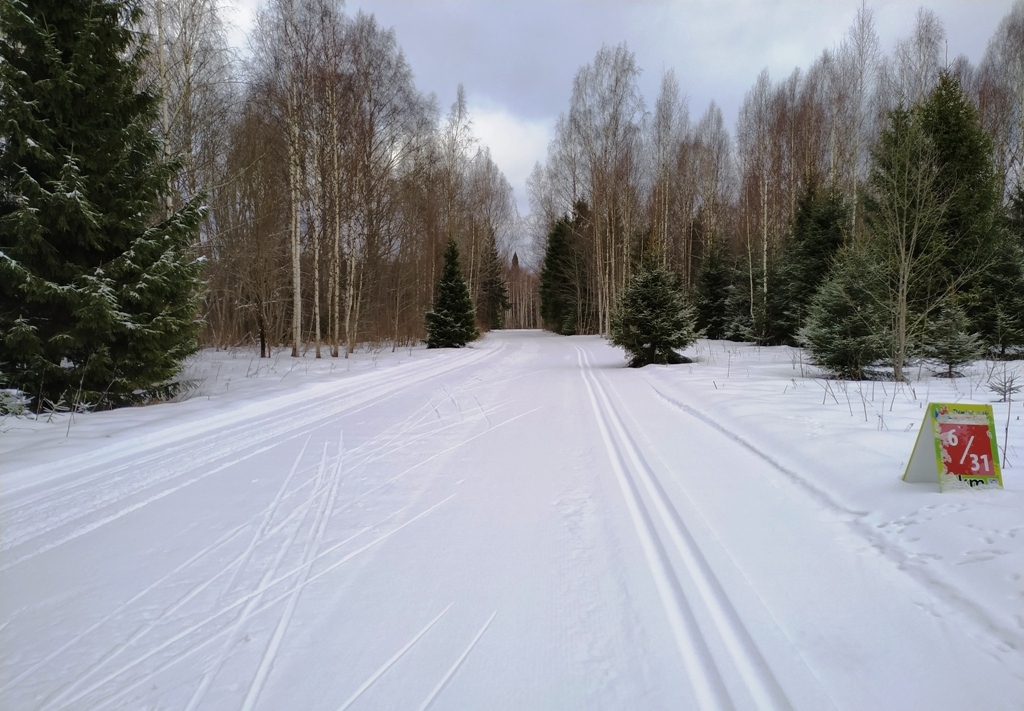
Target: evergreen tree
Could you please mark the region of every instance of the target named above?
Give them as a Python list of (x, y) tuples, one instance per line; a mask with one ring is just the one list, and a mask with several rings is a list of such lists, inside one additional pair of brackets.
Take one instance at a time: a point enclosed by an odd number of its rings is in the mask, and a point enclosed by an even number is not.
[(708, 339), (722, 339), (727, 337), (729, 322), (729, 298), (733, 288), (729, 260), (723, 249), (716, 244), (711, 244), (704, 255), (696, 275), (693, 297), (696, 327), (705, 333)]
[(504, 327), (504, 311), (509, 307), (508, 292), (503, 273), (503, 266), (492, 238), (482, 267), (477, 314), (481, 325), (484, 330), (500, 329)]
[(887, 314), (879, 306), (878, 290), (880, 277), (878, 264), (868, 250), (845, 247), (840, 250), (827, 277), (808, 305), (807, 321), (799, 333), (799, 340), (808, 349), (812, 362), (839, 376), (863, 380), (867, 368), (886, 357), (888, 353), (886, 332)]
[(696, 315), (693, 309), (687, 305), (677, 278), (667, 270), (647, 263), (641, 266), (630, 278), (620, 296), (618, 307), (611, 320), (611, 343), (625, 349), (630, 357), (629, 367), (641, 367), (652, 363), (667, 364), (687, 362), (676, 350), (685, 348), (699, 337), (694, 325)]
[(1006, 313), (1017, 307), (1017, 297), (1024, 288), (1024, 278), (1013, 258), (1018, 254), (1002, 214), (1000, 180), (991, 160), (991, 140), (982, 125), (977, 109), (952, 74), (943, 72), (936, 87), (920, 108), (923, 128), (931, 139), (938, 176), (935, 186), (936, 199), (945, 206), (940, 227), (947, 243), (944, 264), (951, 289), (964, 294), (963, 305), (969, 319), (971, 329), (979, 332), (988, 346), (1005, 352), (1006, 347), (1018, 344), (1007, 342), (1008, 331), (999, 327)]
[[(726, 300), (726, 310), (727, 318), (724, 338), (733, 341), (756, 341), (755, 317), (758, 313), (759, 306), (756, 297), (756, 287), (754, 291), (755, 298), (752, 302), (752, 292), (750, 284), (749, 264), (744, 264), (745, 260), (733, 258), (729, 260), (729, 285)], [(755, 273), (755, 283), (757, 278)]]
[(1007, 228), (1012, 240), (1016, 241), (1021, 249), (1024, 250), (1024, 181), (1017, 184), (1016, 188), (1012, 191), (1007, 209)]
[(929, 338), (924, 350), (924, 356), (947, 367), (943, 375), (950, 378), (955, 377), (957, 368), (979, 357), (985, 349), (979, 334), (968, 332), (969, 324), (966, 313), (953, 299), (939, 310), (930, 327)]
[(571, 295), (566, 289), (568, 274), (573, 258), (570, 233), (571, 229), (568, 219), (562, 217), (554, 226), (548, 235), (542, 267), (539, 279), (540, 314), (546, 328), (563, 335), (570, 335), (576, 332), (576, 310), (571, 303)]
[(1003, 358), (1020, 354), (1024, 346), (1024, 183), (1016, 185), (1005, 211), (1004, 226), (1004, 241), (999, 245), (995, 261), (982, 284), (968, 295), (973, 299), (990, 305), (983, 317), (981, 324), (975, 323), (988, 337), (990, 352)]
[(475, 323), (475, 315), (468, 287), (461, 273), (458, 248), (453, 240), (449, 240), (444, 255), (444, 264), (441, 276), (437, 284), (434, 309), (426, 314), (427, 348), (460, 347), (477, 338), (478, 334)]
[(833, 258), (845, 241), (845, 226), (849, 224), (850, 210), (840, 191), (834, 188), (823, 191), (812, 178), (799, 200), (789, 242), (783, 251), (774, 292), (776, 303), (773, 310), (777, 315), (775, 321), (777, 341), (795, 345), (798, 331), (806, 319), (808, 305), (828, 273)]
[(1024, 252), (1007, 231), (1001, 237), (996, 257), (963, 296), (970, 329), (978, 332), (987, 351), (994, 356), (1003, 357), (1017, 353), (1024, 344)]
[(0, 367), (11, 384), (39, 400), (73, 400), (109, 407), (169, 393), (168, 379), (176, 373), (182, 360), (196, 349), (198, 264), (192, 253), (203, 211), (195, 199), (176, 212), (164, 214), (158, 204), (178, 166), (160, 162), (161, 147), (154, 131), (160, 97), (139, 85), (144, 45), (134, 28), (140, 18), (139, 4), (132, 0), (0, 0), (0, 213)]
[(587, 221), (587, 207), (583, 202), (576, 205), (573, 217), (563, 217), (556, 222), (548, 235), (539, 281), (540, 313), (545, 328), (562, 335), (569, 335), (586, 332), (596, 313), (589, 291), (587, 267), (579, 237)]

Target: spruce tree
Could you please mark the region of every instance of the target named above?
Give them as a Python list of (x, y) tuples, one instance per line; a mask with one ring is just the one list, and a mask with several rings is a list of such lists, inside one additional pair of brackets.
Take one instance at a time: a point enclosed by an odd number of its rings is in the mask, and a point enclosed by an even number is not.
[(495, 244), (492, 238), (489, 244), (481, 270), (477, 316), (484, 330), (500, 329), (504, 327), (504, 312), (509, 307), (508, 292), (503, 272), (503, 266)]
[(646, 262), (631, 276), (619, 298), (618, 306), (611, 319), (611, 343), (625, 349), (630, 357), (629, 367), (640, 367), (650, 364), (670, 364), (688, 362), (677, 350), (685, 348), (700, 336), (695, 328), (696, 313), (687, 303), (676, 277), (665, 269)]
[(140, 62), (146, 49), (136, 30), (141, 8), (132, 0), (0, 0), (0, 215), (0, 367), (9, 383), (38, 400), (86, 402), (98, 407), (125, 404), (169, 393), (168, 381), (196, 347), (199, 264), (192, 253), (203, 211), (195, 199), (171, 214), (163, 214), (159, 205), (177, 166), (160, 162), (161, 148), (155, 133), (159, 96), (140, 86)]
[[(943, 72), (936, 87), (920, 108), (922, 124), (933, 145), (938, 179), (935, 185), (936, 200), (945, 206), (940, 227), (947, 244), (944, 263), (951, 290), (963, 294), (961, 305), (970, 321), (970, 330), (977, 331), (990, 349), (1000, 353), (1024, 343), (1017, 335), (1018, 328), (1024, 325), (1021, 294), (1024, 289), (1024, 274), (1017, 242), (1002, 211), (1001, 181), (991, 159), (992, 142), (982, 125), (977, 109), (953, 75)], [(1015, 313), (1022, 314), (1017, 320), (1011, 316)]]
[(459, 263), (459, 250), (454, 240), (449, 240), (445, 249), (442, 273), (436, 287), (434, 309), (426, 314), (427, 348), (462, 347), (479, 336), (475, 324), (475, 315), (468, 287), (462, 275)]
[(572, 335), (579, 332), (583, 326), (579, 322), (589, 308), (586, 300), (584, 275), (580, 256), (576, 248), (573, 219), (563, 217), (557, 221), (548, 234), (543, 263), (539, 277), (540, 313), (545, 328), (562, 335)]
[(693, 298), (696, 327), (705, 333), (706, 337), (712, 339), (722, 339), (727, 337), (729, 322), (729, 299), (732, 289), (731, 270), (727, 255), (721, 247), (713, 243), (704, 254), (696, 275)]
[(795, 344), (797, 333), (806, 319), (808, 305), (826, 276), (836, 253), (845, 241), (845, 226), (849, 223), (850, 211), (840, 191), (835, 188), (824, 190), (811, 178), (799, 200), (789, 241), (782, 254), (776, 287), (774, 291), (777, 339), (781, 342)]
[(1016, 242), (1021, 249), (1024, 250), (1024, 179), (1011, 191), (1008, 205), (1006, 209), (1006, 222), (1009, 235), (1011, 240)]
[(945, 366), (946, 370), (941, 374), (951, 379), (959, 373), (955, 370), (981, 356), (984, 350), (984, 345), (979, 335), (968, 331), (969, 323), (966, 312), (952, 299), (938, 310), (930, 326), (928, 341), (924, 348), (924, 356)]
[(977, 331), (981, 337), (986, 351), (993, 356), (1003, 358), (1019, 353), (1024, 343), (1024, 251), (1007, 232), (1001, 236), (996, 257), (963, 295), (964, 310), (968, 317), (970, 330)]
[(840, 250), (828, 275), (808, 305), (807, 320), (798, 335), (800, 341), (808, 350), (813, 363), (837, 375), (854, 379), (864, 379), (867, 368), (888, 356), (887, 315), (880, 305), (878, 291), (882, 287), (878, 264), (867, 250), (845, 247)]

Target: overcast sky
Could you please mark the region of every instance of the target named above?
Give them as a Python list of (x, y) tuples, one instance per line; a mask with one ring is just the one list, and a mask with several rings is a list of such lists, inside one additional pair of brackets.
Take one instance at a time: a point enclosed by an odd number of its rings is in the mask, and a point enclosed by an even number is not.
[[(487, 146), (515, 190), (520, 214), (529, 212), (524, 183), (536, 162), (544, 160), (556, 118), (567, 109), (573, 77), (579, 67), (591, 61), (602, 45), (626, 42), (643, 70), (640, 83), (649, 110), (656, 99), (663, 71), (673, 69), (689, 104), (691, 120), (697, 120), (712, 99), (721, 106), (732, 131), (740, 104), (762, 68), (767, 67), (774, 81), (786, 77), (796, 66), (805, 70), (824, 49), (838, 46), (853, 20), (860, 0), (819, 2), (715, 0), (674, 2), (590, 0), (348, 0), (345, 11), (352, 16), (359, 10), (374, 14), (381, 25), (394, 28), (421, 91), (435, 93), (445, 114), (460, 82), (466, 87), (475, 134)], [(963, 53), (977, 65), (994, 30), (1013, 3), (1009, 0), (869, 2), (884, 52), (889, 53), (897, 40), (911, 34), (917, 9), (923, 5), (936, 12), (946, 28), (949, 60)], [(229, 0), (234, 45), (244, 46), (244, 35), (261, 0)]]

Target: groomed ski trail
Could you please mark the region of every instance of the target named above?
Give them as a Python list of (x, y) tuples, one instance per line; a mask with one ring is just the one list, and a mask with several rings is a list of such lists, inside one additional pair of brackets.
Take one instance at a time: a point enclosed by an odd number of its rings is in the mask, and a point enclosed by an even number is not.
[[(595, 417), (601, 430), (602, 438), (619, 481), (637, 533), (641, 540), (690, 679), (701, 709), (727, 711), (735, 708), (717, 666), (691, 608), (693, 602), (687, 598), (680, 584), (680, 573), (692, 580), (700, 593), (700, 601), (714, 622), (714, 633), (720, 636), (758, 709), (788, 711), (792, 706), (687, 529), (631, 437), (593, 368), (585, 349), (574, 345)], [(666, 537), (683, 564), (683, 571), (677, 571), (666, 552)], [(658, 524), (650, 512), (653, 507)]]

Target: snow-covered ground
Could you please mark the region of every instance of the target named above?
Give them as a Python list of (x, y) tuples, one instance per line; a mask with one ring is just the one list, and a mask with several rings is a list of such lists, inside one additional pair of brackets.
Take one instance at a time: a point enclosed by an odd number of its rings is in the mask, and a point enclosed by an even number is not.
[(922, 377), (911, 385), (825, 381), (800, 362), (800, 351), (703, 341), (689, 351), (693, 365), (626, 370), (622, 353), (594, 337), (562, 338), (539, 332), (501, 332), (459, 351), (399, 350), (332, 360), (257, 359), (249, 351), (201, 353), (185, 374), (203, 382), (182, 402), (41, 421), (9, 417), (0, 424), (0, 709), (799, 709), (928, 710), (1022, 709), (1024, 698), (1024, 404), (995, 404), (1000, 440), (1009, 425), (1003, 490), (938, 492), (938, 486), (900, 481), (927, 401), (995, 402), (984, 362), (956, 381)]

